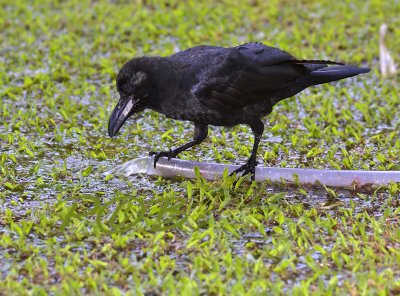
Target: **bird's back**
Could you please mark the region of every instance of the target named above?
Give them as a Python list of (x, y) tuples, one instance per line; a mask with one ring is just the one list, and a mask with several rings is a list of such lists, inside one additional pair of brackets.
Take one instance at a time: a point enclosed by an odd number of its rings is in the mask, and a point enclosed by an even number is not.
[(188, 120), (195, 121), (199, 117), (204, 124), (208, 119), (210, 124), (219, 125), (232, 125), (244, 123), (252, 117), (261, 117), (271, 112), (272, 106), (280, 100), (294, 95), (309, 86), (337, 80), (366, 72), (368, 69), (346, 66), (327, 67), (331, 64), (339, 64), (334, 62), (315, 60), (298, 60), (288, 53), (277, 48), (266, 46), (260, 43), (249, 43), (234, 47), (227, 48), (212, 46), (197, 46), (175, 54), (167, 58), (174, 66), (174, 70), (179, 81), (180, 99), (188, 101), (181, 111), (182, 115), (176, 116)]

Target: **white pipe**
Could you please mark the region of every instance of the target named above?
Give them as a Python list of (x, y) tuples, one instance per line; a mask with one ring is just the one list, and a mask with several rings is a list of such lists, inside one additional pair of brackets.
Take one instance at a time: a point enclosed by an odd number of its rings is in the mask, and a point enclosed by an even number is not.
[[(295, 183), (297, 174), (297, 179), (300, 184), (314, 184), (319, 183), (326, 186), (351, 188), (355, 185), (361, 186), (369, 184), (377, 186), (383, 185), (387, 185), (391, 182), (400, 182), (400, 171), (367, 171), (345, 170), (326, 170), (314, 169), (292, 168), (280, 168), (256, 166), (255, 180), (258, 181), (270, 180), (272, 182), (280, 182), (284, 180), (289, 183)], [(190, 178), (195, 178), (194, 168), (198, 167), (200, 172), (206, 180), (214, 180), (221, 177), (225, 168), (228, 168), (229, 173), (238, 168), (238, 165), (230, 165), (211, 163), (204, 163), (200, 162), (175, 159), (168, 160), (164, 158), (160, 158), (155, 169), (153, 165), (153, 157), (144, 157), (129, 161), (105, 173), (106, 175), (110, 174), (128, 176), (135, 174), (142, 174), (155, 175), (169, 178), (179, 176)]]

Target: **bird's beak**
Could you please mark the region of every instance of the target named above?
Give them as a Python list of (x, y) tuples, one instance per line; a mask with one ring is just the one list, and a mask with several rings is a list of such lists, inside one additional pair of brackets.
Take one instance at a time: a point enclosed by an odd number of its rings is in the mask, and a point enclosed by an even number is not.
[(110, 117), (108, 127), (108, 132), (110, 137), (114, 137), (123, 125), (130, 115), (134, 113), (138, 106), (139, 107), (140, 100), (134, 100), (133, 96), (132, 96), (122, 99), (121, 97), (120, 99), (113, 111)]

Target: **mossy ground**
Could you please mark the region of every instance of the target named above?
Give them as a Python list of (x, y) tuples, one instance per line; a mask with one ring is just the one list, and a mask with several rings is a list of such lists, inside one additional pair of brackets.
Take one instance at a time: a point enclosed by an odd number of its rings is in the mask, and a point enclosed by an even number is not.
[[(144, 55), (165, 55), (199, 44), (230, 46), (250, 41), (258, 41), (286, 50), (300, 58), (330, 59), (372, 67), (371, 73), (329, 85), (315, 87), (279, 104), (265, 120), (266, 129), (257, 158), (266, 165), (296, 167), (389, 170), (400, 170), (399, 109), (399, 76), (384, 80), (378, 74), (378, 28), (384, 21), (395, 30), (389, 33), (388, 43), (397, 60), (400, 52), (400, 4), (398, 0), (344, 1), (136, 1), (0, 1), (0, 171), (0, 254), (1, 270), (0, 294), (124, 294), (254, 294), (387, 295), (400, 293), (400, 269), (399, 188), (397, 184), (375, 189), (339, 191), (328, 188), (297, 187), (280, 184), (237, 182), (226, 176), (219, 181), (173, 179), (168, 180), (141, 175), (130, 179), (104, 178), (103, 172), (129, 159), (145, 155), (152, 150), (169, 148), (189, 140), (192, 133), (191, 124), (174, 121), (150, 111), (136, 116), (127, 123), (118, 138), (108, 139), (106, 128), (109, 114), (117, 99), (114, 81), (118, 70), (130, 57)], [(203, 145), (181, 154), (180, 158), (241, 164), (250, 154), (252, 137), (248, 127), (240, 126), (232, 129), (211, 128), (211, 135)]]

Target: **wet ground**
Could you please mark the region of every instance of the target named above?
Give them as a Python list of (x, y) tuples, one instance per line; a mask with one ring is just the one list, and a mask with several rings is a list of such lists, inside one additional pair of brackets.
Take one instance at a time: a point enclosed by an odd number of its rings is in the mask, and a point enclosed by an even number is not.
[[(143, 54), (164, 55), (201, 43), (228, 45), (254, 39), (278, 46), (302, 58), (327, 58), (372, 67), (371, 73), (330, 85), (315, 87), (277, 105), (272, 114), (264, 119), (266, 127), (257, 159), (266, 166), (338, 169), (400, 170), (399, 151), (399, 90), (398, 75), (383, 81), (377, 70), (377, 29), (383, 20), (398, 28), (398, 10), (395, 1), (373, 1), (335, 4), (330, 2), (293, 4), (242, 3), (239, 8), (223, 3), (210, 5), (205, 2), (189, 2), (188, 6), (156, 3), (134, 4), (96, 2), (29, 4), (18, 1), (12, 5), (1, 3), (0, 66), (0, 210), (0, 236), (1, 288), (8, 293), (108, 293), (129, 292), (133, 294), (193, 293), (198, 294), (308, 294), (395, 294), (399, 292), (399, 189), (397, 184), (379, 188), (355, 188), (348, 190), (280, 184), (240, 182), (228, 177), (212, 182), (179, 178), (170, 180), (141, 175), (130, 178), (104, 177), (104, 172), (128, 160), (146, 155), (150, 151), (175, 147), (191, 139), (193, 128), (190, 123), (170, 120), (151, 111), (136, 116), (126, 124), (118, 137), (109, 139), (106, 132), (108, 117), (117, 99), (114, 80), (119, 67), (131, 57)], [(230, 128), (210, 127), (209, 137), (204, 144), (180, 155), (181, 159), (242, 164), (250, 154), (253, 138), (248, 126)], [(390, 47), (396, 52), (400, 45), (399, 31), (393, 30)]]

